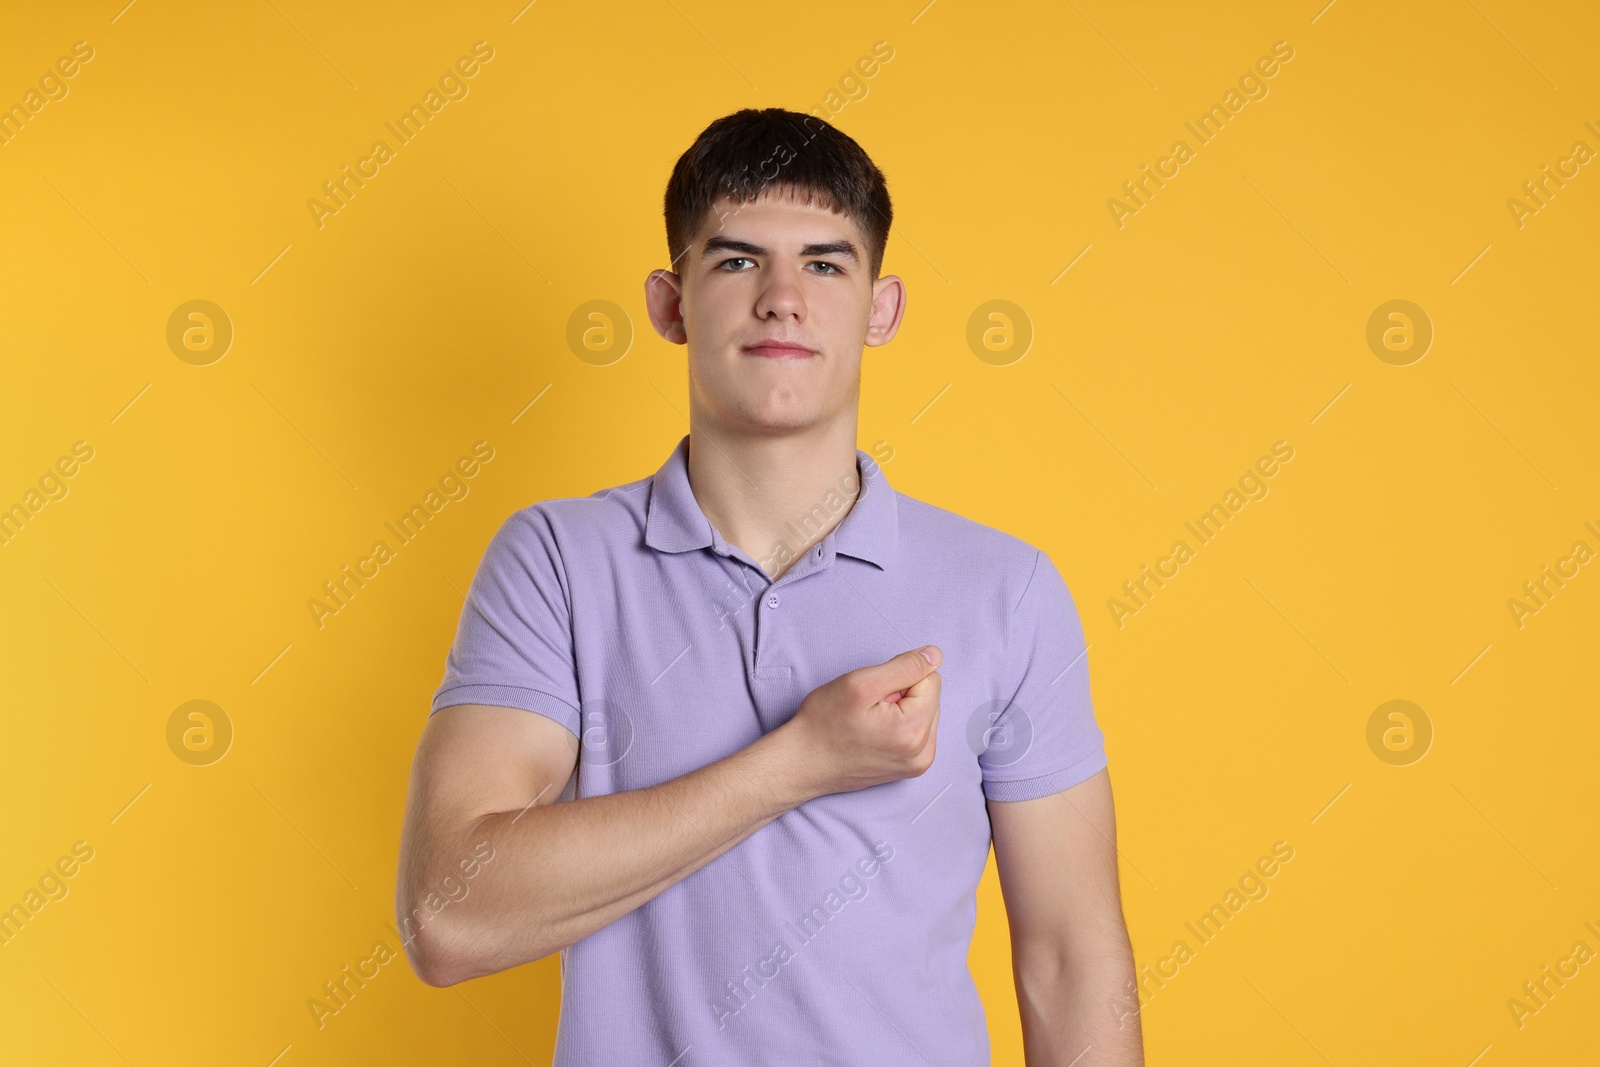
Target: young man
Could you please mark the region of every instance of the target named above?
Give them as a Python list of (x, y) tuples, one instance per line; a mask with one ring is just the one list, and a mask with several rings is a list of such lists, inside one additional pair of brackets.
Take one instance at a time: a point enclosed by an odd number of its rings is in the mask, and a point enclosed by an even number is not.
[(983, 1009), (967, 965), (978, 884), (993, 840), (1004, 894), (1029, 1067), (1142, 1064), (1132, 956), (1120, 904), (1107, 758), (1090, 700), (1083, 631), (1065, 583), (1048, 556), (1021, 540), (896, 492), (856, 440), (862, 349), (892, 340), (906, 306), (902, 279), (879, 275), (892, 214), (883, 175), (851, 137), (807, 115), (767, 108), (714, 121), (678, 161), (664, 197), (671, 265), (645, 281), (650, 320), (665, 339), (688, 347), (690, 430), (654, 476), (579, 498), (542, 501), (513, 514), (489, 542), (414, 761), (396, 900), (411, 964), (428, 984), (446, 986), (561, 952), (563, 989), (555, 1065), (939, 1064), (978, 1067), (991, 1061)]

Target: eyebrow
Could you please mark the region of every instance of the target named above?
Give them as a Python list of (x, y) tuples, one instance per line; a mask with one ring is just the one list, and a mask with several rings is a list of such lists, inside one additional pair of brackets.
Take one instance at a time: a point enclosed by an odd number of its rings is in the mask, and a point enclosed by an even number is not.
[[(752, 243), (734, 238), (718, 235), (708, 239), (702, 254), (702, 260), (709, 258), (718, 252), (731, 251), (753, 256), (762, 256), (770, 254), (768, 250)], [(854, 244), (846, 239), (830, 242), (809, 244), (802, 247), (800, 254), (802, 258), (837, 256), (859, 263), (860, 257)]]

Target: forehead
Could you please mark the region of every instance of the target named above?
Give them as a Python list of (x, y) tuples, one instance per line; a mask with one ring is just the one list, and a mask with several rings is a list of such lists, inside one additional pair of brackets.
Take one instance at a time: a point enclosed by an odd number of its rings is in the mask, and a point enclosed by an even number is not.
[[(774, 242), (799, 244), (818, 243), (843, 238), (852, 241), (865, 256), (864, 235), (861, 228), (851, 216), (833, 210), (823, 201), (815, 197), (808, 204), (802, 192), (785, 187), (774, 191), (761, 193), (754, 201), (740, 202), (727, 195), (720, 196), (714, 202), (694, 242), (700, 244), (717, 235), (749, 239), (759, 243), (763, 237)], [(780, 245), (774, 251), (784, 250)]]

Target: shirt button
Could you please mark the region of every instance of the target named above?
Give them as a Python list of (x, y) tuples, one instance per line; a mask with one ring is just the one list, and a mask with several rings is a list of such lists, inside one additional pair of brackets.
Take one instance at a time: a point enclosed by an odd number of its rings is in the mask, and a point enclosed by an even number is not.
[(817, 549), (817, 555), (820, 559), (823, 555), (823, 549), (819, 546)]
[(780, 599), (776, 594), (769, 596), (767, 602), (770, 607), (776, 608), (780, 604)]

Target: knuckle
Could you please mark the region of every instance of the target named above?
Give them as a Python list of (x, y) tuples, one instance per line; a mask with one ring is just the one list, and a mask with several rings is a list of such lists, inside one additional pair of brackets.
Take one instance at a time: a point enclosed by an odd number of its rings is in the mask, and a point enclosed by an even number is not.
[(896, 757), (902, 760), (914, 760), (923, 747), (924, 739), (915, 728), (907, 726), (897, 730), (891, 740), (891, 750)]

